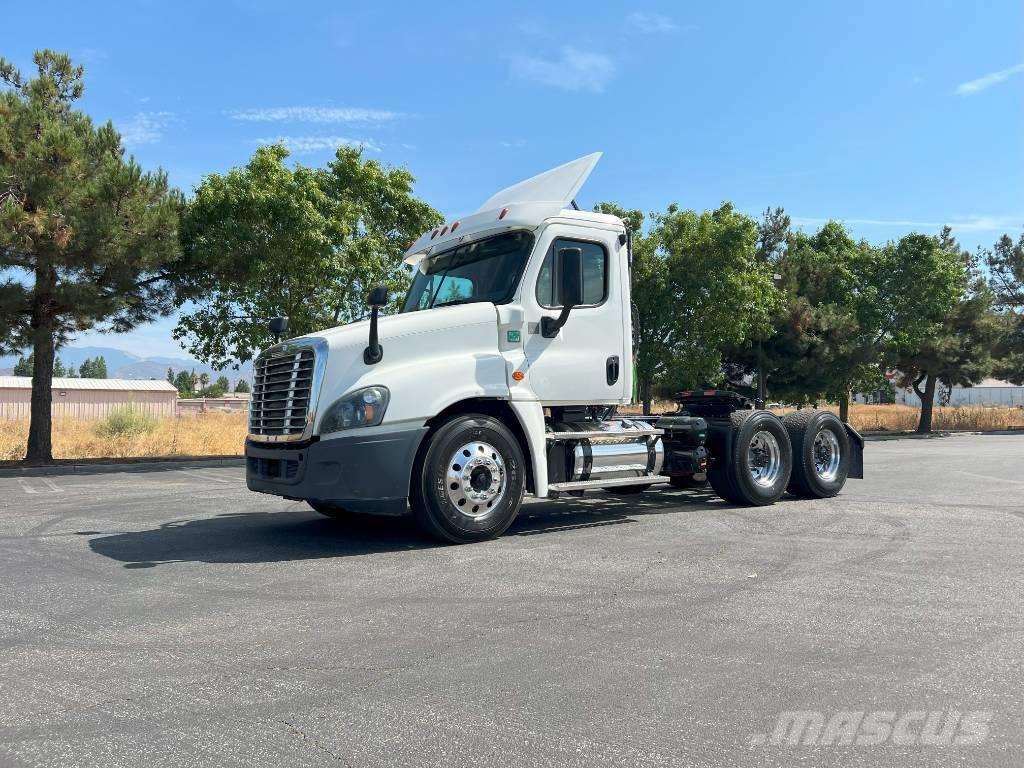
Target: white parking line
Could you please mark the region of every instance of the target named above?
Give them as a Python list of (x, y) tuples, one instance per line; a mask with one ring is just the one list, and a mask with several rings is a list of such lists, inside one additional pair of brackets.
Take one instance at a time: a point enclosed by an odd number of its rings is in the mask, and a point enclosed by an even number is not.
[(59, 493), (64, 492), (53, 481), (48, 478), (35, 478), (46, 486), (46, 489), (32, 486), (26, 478), (16, 478), (25, 494), (50, 493)]
[(214, 473), (201, 470), (191, 470), (190, 473), (201, 478), (222, 483), (231, 483), (235, 481), (228, 479), (212, 474)]

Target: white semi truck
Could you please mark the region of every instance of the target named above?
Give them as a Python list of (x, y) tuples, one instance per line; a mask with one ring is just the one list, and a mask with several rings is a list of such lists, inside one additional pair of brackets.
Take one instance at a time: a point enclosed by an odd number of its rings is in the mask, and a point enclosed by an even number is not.
[(659, 485), (690, 486), (707, 482), (728, 502), (744, 505), (772, 504), (785, 492), (819, 499), (839, 493), (848, 477), (863, 477), (863, 440), (830, 412), (802, 410), (781, 419), (733, 393), (714, 390), (678, 393), (678, 411), (655, 417), (620, 416), (616, 407), (630, 403), (633, 390), (630, 239), (623, 221), (613, 215), (577, 210), (574, 199), (601, 155), (596, 152), (500, 191), (469, 216), (425, 232), (405, 254), (414, 276), (399, 314), (377, 317), (388, 296), (382, 287), (370, 293), (371, 319), (288, 340), (264, 351), (256, 360), (246, 448), (248, 488), (305, 502), (328, 517), (360, 513), (413, 516), (429, 534), (454, 542), (473, 542), (501, 535), (514, 520), (527, 493), (543, 499), (600, 488), (615, 494), (637, 493)]

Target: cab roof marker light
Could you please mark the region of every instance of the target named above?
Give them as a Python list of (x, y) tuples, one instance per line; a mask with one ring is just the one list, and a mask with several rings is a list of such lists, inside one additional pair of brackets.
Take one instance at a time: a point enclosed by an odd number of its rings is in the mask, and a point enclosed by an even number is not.
[(449, 229), (448, 225), (445, 225), (441, 231), (440, 234), (442, 237), (447, 233)]
[(500, 220), (501, 220), (507, 215), (509, 211), (508, 207), (504, 207), (500, 212), (498, 218)]
[(435, 239), (439, 232), (439, 229), (435, 228), (431, 234), (430, 239)]
[(451, 225), (451, 231), (453, 234), (458, 227), (459, 227), (460, 223), (458, 220)]

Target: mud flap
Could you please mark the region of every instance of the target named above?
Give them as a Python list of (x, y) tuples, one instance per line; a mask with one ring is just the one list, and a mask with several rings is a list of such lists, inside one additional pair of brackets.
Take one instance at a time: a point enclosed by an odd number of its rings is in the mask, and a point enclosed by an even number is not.
[(850, 466), (848, 478), (857, 479), (864, 479), (864, 465), (863, 460), (864, 438), (849, 424), (844, 422), (844, 427), (848, 436), (852, 455), (851, 456)]

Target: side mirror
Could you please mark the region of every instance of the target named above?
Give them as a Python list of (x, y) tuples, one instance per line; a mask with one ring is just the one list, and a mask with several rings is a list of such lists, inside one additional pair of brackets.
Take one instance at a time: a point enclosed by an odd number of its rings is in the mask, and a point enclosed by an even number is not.
[(582, 252), (581, 248), (561, 248), (555, 253), (554, 272), (557, 277), (557, 294), (558, 302), (563, 308), (571, 308), (583, 303), (583, 273)]
[(388, 300), (388, 289), (382, 285), (373, 289), (368, 296), (368, 302), (371, 308), (368, 346), (364, 350), (364, 361), (366, 365), (374, 365), (382, 360), (383, 352), (382, 347), (379, 343), (378, 330), (378, 316), (379, 308), (385, 305)]
[(541, 335), (546, 338), (554, 338), (567, 320), (572, 309), (583, 302), (583, 266), (581, 248), (560, 248), (554, 255), (553, 271), (556, 279), (556, 298), (562, 308), (558, 319), (545, 316), (541, 321)]
[(289, 322), (287, 316), (278, 316), (270, 319), (267, 326), (269, 331), (275, 338), (275, 342), (280, 340), (280, 337), (287, 331)]

